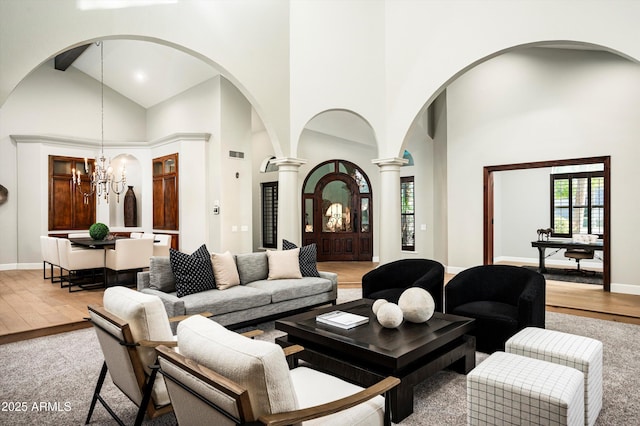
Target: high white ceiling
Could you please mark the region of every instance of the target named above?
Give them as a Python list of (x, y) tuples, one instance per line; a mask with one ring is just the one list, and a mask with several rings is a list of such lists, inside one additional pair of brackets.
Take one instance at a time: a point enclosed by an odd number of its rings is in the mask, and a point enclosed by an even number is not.
[[(174, 48), (155, 43), (135, 40), (105, 40), (104, 45), (104, 83), (109, 87), (145, 108), (149, 108), (205, 81), (220, 74), (214, 67), (192, 56)], [(375, 145), (374, 135), (370, 126), (357, 115), (347, 111), (335, 110), (322, 113), (311, 120), (307, 125), (307, 129), (367, 145)], [(100, 82), (100, 47), (93, 43), (71, 65)], [(255, 113), (252, 120), (254, 132), (265, 128)]]
[[(147, 109), (209, 79), (219, 74), (212, 66), (192, 56), (174, 48), (150, 42), (131, 40), (106, 40), (104, 44), (104, 84)], [(100, 47), (93, 44), (81, 54), (72, 66), (100, 81)]]

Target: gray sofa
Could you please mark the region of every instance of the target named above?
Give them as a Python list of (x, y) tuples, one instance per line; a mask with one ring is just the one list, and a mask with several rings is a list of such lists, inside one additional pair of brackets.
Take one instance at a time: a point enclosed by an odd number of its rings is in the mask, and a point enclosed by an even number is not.
[(319, 272), (320, 277), (305, 277), (297, 279), (284, 279), (268, 280), (268, 264), (266, 252), (234, 255), (241, 284), (224, 290), (215, 289), (187, 295), (179, 298), (176, 294), (174, 276), (172, 272), (169, 257), (152, 257), (149, 270), (137, 274), (137, 289), (141, 292), (159, 296), (163, 302), (168, 315), (173, 316), (197, 314), (203, 312), (211, 312), (213, 320), (229, 328), (237, 328), (284, 316), (318, 306), (337, 303), (337, 274), (329, 272)]

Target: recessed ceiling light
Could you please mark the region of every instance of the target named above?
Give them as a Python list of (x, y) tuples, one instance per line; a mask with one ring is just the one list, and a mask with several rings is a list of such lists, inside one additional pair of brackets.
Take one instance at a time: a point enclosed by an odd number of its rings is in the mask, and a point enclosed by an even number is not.
[(146, 81), (148, 77), (146, 73), (143, 71), (136, 71), (134, 74), (134, 76), (135, 80), (141, 83), (145, 82)]

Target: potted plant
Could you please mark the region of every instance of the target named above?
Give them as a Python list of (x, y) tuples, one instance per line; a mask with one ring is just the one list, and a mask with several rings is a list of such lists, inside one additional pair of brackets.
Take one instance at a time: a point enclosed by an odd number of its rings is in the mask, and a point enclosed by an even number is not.
[(102, 223), (95, 223), (90, 226), (89, 231), (90, 236), (94, 240), (102, 240), (106, 238), (109, 233), (109, 229), (108, 226)]

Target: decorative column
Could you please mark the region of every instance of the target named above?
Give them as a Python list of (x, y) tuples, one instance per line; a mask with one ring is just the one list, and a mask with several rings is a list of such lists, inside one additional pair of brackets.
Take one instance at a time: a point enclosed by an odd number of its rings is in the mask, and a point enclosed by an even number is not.
[(284, 238), (301, 245), (301, 196), (298, 181), (298, 175), (299, 167), (307, 162), (305, 160), (294, 158), (283, 157), (272, 160), (271, 163), (277, 165), (278, 169), (278, 219), (277, 223), (278, 247), (280, 247), (280, 241)]
[(386, 159), (375, 159), (371, 162), (380, 168), (380, 190), (375, 194), (379, 201), (380, 209), (376, 221), (379, 225), (377, 228), (379, 231), (378, 237), (379, 259), (380, 264), (388, 263), (395, 260), (400, 259), (402, 246), (401, 227), (401, 205), (400, 182), (400, 167), (408, 162), (406, 159), (398, 158), (390, 158)]

